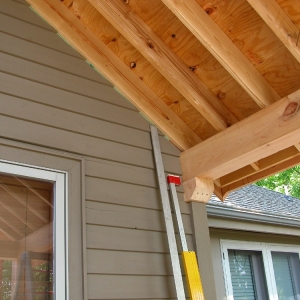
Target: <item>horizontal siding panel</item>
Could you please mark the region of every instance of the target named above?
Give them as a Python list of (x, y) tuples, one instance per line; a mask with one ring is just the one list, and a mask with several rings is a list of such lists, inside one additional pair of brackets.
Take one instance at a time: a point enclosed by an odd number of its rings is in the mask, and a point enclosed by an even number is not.
[(98, 250), (89, 249), (87, 252), (87, 273), (98, 274), (140, 275), (173, 275), (172, 270), (170, 256), (169, 254), (153, 253), (131, 252), (118, 251), (106, 250)]
[[(87, 233), (87, 248), (92, 249), (98, 249), (141, 252), (165, 253), (169, 253), (169, 250), (167, 242), (167, 237), (166, 233), (151, 231), (146, 231), (142, 230), (113, 227), (98, 226), (92, 225), (86, 225)], [(187, 235), (187, 241), (189, 249), (192, 250), (193, 248), (192, 235)]]
[(158, 298), (168, 299), (176, 297), (175, 290), (174, 281), (172, 276), (133, 276), (111, 275), (88, 275), (88, 299), (136, 299), (160, 299)]
[[(81, 58), (77, 58), (45, 47), (1, 32), (0, 35), (1, 44), (0, 45), (0, 51), (4, 53), (11, 54), (13, 57), (29, 61), (32, 63), (40, 64), (55, 69), (64, 71), (73, 74), (84, 77), (92, 77), (95, 81), (95, 78), (100, 82), (107, 85), (111, 85), (104, 78), (97, 73)], [(37, 73), (33, 71), (27, 74), (33, 76)], [(60, 37), (56, 36), (56, 37), (60, 43)], [(19, 47), (21, 43), (22, 47)]]
[[(83, 58), (65, 42), (60, 38), (58, 36), (56, 32), (49, 31), (44, 29), (28, 23), (19, 19), (19, 15), (17, 13), (15, 18), (1, 13), (1, 9), (4, 4), (0, 4), (0, 23), (1, 31), (7, 34), (15, 36), (40, 45), (50, 48), (81, 59), (82, 60)], [(30, 12), (32, 17), (33, 11), (32, 13), (27, 7), (25, 10)], [(13, 14), (15, 12), (10, 12)]]
[[(163, 209), (161, 204), (159, 189), (120, 182), (109, 180), (86, 177), (86, 199), (90, 200), (123, 205), (127, 205), (135, 207), (146, 208), (159, 210)], [(186, 214), (190, 214), (189, 205), (183, 201), (183, 195), (179, 193), (179, 202), (180, 208), (182, 213)]]
[[(0, 52), (0, 71), (28, 79), (35, 82), (45, 84), (60, 89), (71, 92), (73, 94), (75, 93), (96, 99), (106, 99), (103, 94), (112, 99), (112, 103), (115, 104), (125, 102), (124, 106), (128, 105), (126, 101), (112, 88), (110, 84), (99, 75), (99, 79), (103, 79), (103, 86), (96, 82), (73, 75), (67, 73), (59, 70), (43, 66), (39, 64), (33, 63), (27, 60), (19, 58)], [(134, 110), (132, 104), (130, 108)], [(29, 68), (32, 71), (28, 72)]]
[(28, 8), (28, 4), (26, 1), (22, 0), (1, 0), (0, 3), (0, 11), (6, 14), (17, 17), (22, 20), (35, 25), (36, 26), (46, 29), (49, 31), (55, 32), (55, 30), (37, 15)]
[[(86, 201), (86, 222), (89, 224), (99, 225), (112, 226), (127, 228), (149, 230), (165, 232), (166, 231), (163, 213), (162, 211), (146, 209), (127, 206), (123, 206), (105, 203), (94, 202)], [(187, 234), (192, 234), (190, 219), (189, 215), (182, 215), (185, 232)]]
[[(104, 94), (111, 99), (113, 104), (118, 104), (118, 97), (120, 103), (125, 102), (123, 106), (128, 105), (124, 99), (120, 96), (104, 78), (98, 75), (100, 81), (102, 79), (103, 86), (97, 82), (93, 81), (55, 69), (31, 62), (27, 60), (12, 56), (8, 54), (0, 52), (0, 71), (19, 77), (28, 79), (35, 82), (44, 84), (73, 93), (75, 93), (96, 99), (107, 99), (100, 94)], [(129, 107), (134, 110), (133, 106)], [(84, 66), (87, 63), (83, 62)], [(28, 72), (29, 68), (31, 72)]]
[(149, 133), (109, 122), (100, 120), (59, 109), (39, 104), (10, 96), (4, 95), (6, 96), (0, 98), (1, 113), (13, 117), (30, 121), (52, 127), (52, 126), (66, 130), (78, 133), (95, 137), (114, 141), (130, 145), (147, 149), (151, 149), (151, 143)]
[[(142, 166), (148, 168), (154, 168), (154, 163), (152, 153), (150, 150), (146, 150), (105, 140), (101, 140), (76, 133), (68, 132), (54, 128), (50, 128), (46, 126), (32, 123), (8, 117), (2, 115), (0, 117), (0, 121), (2, 125), (0, 128), (0, 136), (11, 139), (13, 139), (60, 150), (78, 154), (112, 160), (125, 163)], [(169, 172), (179, 172), (178, 158), (166, 155), (164, 155), (166, 163)]]
[(0, 92), (12, 95), (17, 97), (24, 98), (37, 102), (63, 109), (79, 113), (93, 117), (136, 128), (143, 130), (149, 130), (149, 124), (136, 111), (117, 106), (118, 104), (122, 104), (127, 102), (110, 87), (101, 85), (99, 95), (100, 100), (93, 99), (55, 88), (47, 86), (21, 78), (6, 74), (0, 72)]
[[(58, 128), (96, 137), (114, 141), (146, 149), (152, 149), (152, 146), (149, 132), (145, 132), (109, 122), (100, 120), (82, 115), (32, 102), (6, 95), (0, 98), (0, 105), (2, 108), (1, 112), (2, 114), (38, 123), (49, 126), (54, 126)], [(162, 137), (161, 138), (162, 142), (168, 150), (170, 149), (174, 155), (177, 151), (177, 149)]]
[[(130, 166), (120, 163), (107, 161), (103, 160), (95, 161), (88, 160), (86, 163), (86, 174), (91, 177), (101, 178), (108, 179), (142, 185), (150, 187), (158, 188), (157, 175), (155, 169), (146, 169), (141, 167), (135, 166)], [(183, 185), (176, 187), (178, 192), (183, 192)], [(179, 158), (177, 163), (179, 164)]]
[[(49, 105), (59, 105), (66, 109), (72, 109), (77, 103), (77, 112), (85, 111), (93, 117), (103, 117), (112, 122), (127, 122), (123, 125), (134, 126), (149, 131), (149, 124), (138, 114), (129, 110), (122, 110), (114, 106), (110, 107), (107, 105), (98, 103), (89, 98), (83, 99), (79, 96), (52, 88), (22, 79), (6, 74), (0, 74), (0, 91), (7, 93), (12, 92), (17, 96), (39, 101)], [(63, 119), (65, 125), (61, 125), (61, 128), (65, 128), (66, 124), (75, 128), (72, 130), (76, 131), (76, 122), (78, 128), (85, 129), (84, 133), (99, 136), (101, 135), (94, 132), (88, 133), (87, 125), (82, 126), (82, 121), (86, 124), (91, 123), (89, 129), (93, 131), (101, 131), (105, 139), (115, 139), (107, 137), (108, 134), (117, 135), (123, 139), (123, 143), (130, 144), (130, 139), (135, 140), (136, 146), (143, 147), (143, 142), (145, 148), (152, 149), (150, 134), (139, 131), (132, 132), (128, 135), (125, 131), (130, 129), (118, 127), (112, 128), (105, 128), (101, 122), (95, 126), (92, 123), (100, 122), (95, 120), (83, 120), (83, 117), (75, 116), (70, 113), (65, 112), (61, 112), (60, 115), (67, 114)], [(160, 139), (162, 151), (170, 154), (179, 156), (180, 151), (168, 141), (162, 137)], [(107, 94), (112, 94), (111, 98), (115, 99), (121, 97), (110, 87), (97, 85), (99, 89), (98, 94), (104, 93), (103, 98), (107, 99)], [(47, 107), (51, 116), (57, 116), (59, 113), (53, 109)], [(6, 68), (4, 63), (1, 59), (2, 56), (10, 57), (0, 53), (0, 68)], [(21, 106), (33, 108), (35, 105), (25, 101)], [(35, 109), (39, 109), (42, 114), (43, 108), (37, 105)], [(48, 124), (52, 122), (56, 124), (56, 120), (49, 119)], [(42, 118), (44, 123), (47, 119), (43, 118), (39, 115), (34, 118)], [(73, 123), (72, 118), (82, 118)], [(126, 104), (127, 102), (124, 98), (118, 99)], [(108, 127), (116, 125), (105, 123)], [(87, 105), (90, 101), (94, 105)], [(65, 104), (70, 102), (69, 107)], [(114, 115), (109, 114), (114, 111)], [(60, 101), (63, 97), (64, 101)], [(20, 102), (21, 100), (15, 99)], [(43, 110), (47, 113), (46, 109)], [(76, 102), (76, 96), (78, 100)]]

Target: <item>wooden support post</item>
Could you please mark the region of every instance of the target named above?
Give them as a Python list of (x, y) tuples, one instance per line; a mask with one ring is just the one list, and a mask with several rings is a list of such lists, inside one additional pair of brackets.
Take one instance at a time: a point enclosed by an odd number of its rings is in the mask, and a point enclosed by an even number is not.
[(184, 193), (184, 200), (187, 202), (193, 201), (198, 202), (207, 203), (211, 197), (214, 189), (214, 185), (213, 180), (202, 178), (195, 177), (193, 178), (188, 180), (184, 182), (183, 181)]

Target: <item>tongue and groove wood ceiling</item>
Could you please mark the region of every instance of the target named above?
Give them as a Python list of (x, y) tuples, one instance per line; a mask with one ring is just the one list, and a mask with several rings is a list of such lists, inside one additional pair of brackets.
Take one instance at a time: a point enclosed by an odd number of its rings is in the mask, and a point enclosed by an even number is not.
[(223, 199), (229, 191), (300, 163), (299, 105), (300, 101), (300, 0), (69, 0), (27, 0), (36, 12), (52, 25), (66, 41), (84, 56), (91, 65), (103, 75), (183, 152), (181, 158), (184, 182), (192, 182), (196, 178), (213, 184), (214, 192)]

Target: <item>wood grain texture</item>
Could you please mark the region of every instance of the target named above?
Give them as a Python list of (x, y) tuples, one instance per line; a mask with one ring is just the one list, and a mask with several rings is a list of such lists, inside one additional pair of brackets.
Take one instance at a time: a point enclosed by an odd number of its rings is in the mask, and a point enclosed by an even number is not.
[[(136, 100), (135, 105), (140, 105), (139, 109), (143, 111), (151, 121), (158, 125), (167, 136), (171, 137), (175, 134), (183, 142), (180, 148), (186, 148), (189, 144), (193, 144), (195, 140), (199, 141), (199, 137), (188, 128), (184, 122), (176, 115), (149, 89), (142, 83), (137, 86), (135, 84), (138, 79), (124, 64), (120, 64), (120, 60), (111, 53), (94, 35), (91, 31), (86, 28), (75, 15), (71, 12), (61, 3), (55, 1), (49, 0), (50, 6), (42, 2), (35, 2), (31, 0), (31, 2), (37, 10), (37, 5), (44, 17), (52, 20), (52, 24), (65, 36), (72, 37), (73, 45), (83, 54), (84, 52), (90, 62), (91, 60), (97, 69), (106, 71), (106, 76), (114, 83), (118, 82), (118, 87), (128, 99)], [(86, 34), (91, 41), (93, 47), (89, 44), (83, 44), (79, 42), (83, 39), (87, 39)], [(65, 20), (52, 10), (51, 7), (58, 11), (63, 11)], [(170, 139), (176, 144), (179, 140), (172, 138)], [(56, 24), (59, 19), (60, 25)], [(142, 102), (141, 99), (148, 100)], [(164, 129), (160, 126), (164, 124)], [(98, 56), (99, 52), (103, 54)], [(72, 26), (69, 25), (71, 21)], [(73, 29), (75, 25), (76, 30)], [(65, 28), (63, 25), (67, 25)]]
[(156, 68), (172, 85), (176, 87), (187, 100), (207, 119), (218, 132), (226, 128), (228, 124), (236, 123), (235, 116), (228, 111), (227, 115), (223, 115), (227, 110), (226, 106), (222, 106), (216, 96), (208, 89), (206, 85), (199, 81), (194, 73), (189, 70), (188, 66), (184, 64), (150, 28), (132, 11), (125, 4), (118, 1), (107, 1), (88, 0), (122, 35), (142, 53), (145, 58), (153, 64)]
[(195, 37), (180, 21), (160, 0), (152, 0), (150, 6), (148, 1), (130, 0), (127, 4), (164, 42), (190, 69), (217, 97), (219, 101), (226, 105), (235, 116), (240, 120), (254, 113), (259, 109), (257, 105), (242, 88), (210, 53), (206, 49)]
[[(199, 177), (211, 179), (216, 179), (238, 169), (238, 166), (245, 166), (293, 145), (297, 142), (299, 134), (298, 120), (300, 116), (298, 111), (300, 100), (300, 91), (297, 91), (243, 121), (208, 140), (182, 153), (181, 158), (184, 180), (187, 180), (194, 177)], [(208, 156), (204, 156), (203, 153), (212, 153)]]
[[(250, 5), (247, 0), (233, 1), (235, 0), (224, 1), (214, 0), (216, 1), (200, 0), (196, 0), (199, 4), (215, 22), (236, 46), (267, 81), (276, 92), (282, 97), (286, 96), (300, 88), (298, 79), (300, 78), (299, 68), (299, 64), (278, 38), (275, 34)], [(298, 2), (293, 0), (287, 0), (280, 3), (281, 7), (286, 7), (286, 14), (289, 10), (289, 17), (299, 15), (300, 8)], [(298, 86), (294, 80), (292, 80), (297, 78)], [(293, 75), (289, 76), (290, 71)]]
[(300, 63), (300, 48), (299, 39), (300, 29), (296, 26), (285, 12), (281, 8), (278, 3), (274, 0), (258, 0), (260, 1), (247, 0), (250, 4), (267, 24), (297, 60)]
[(223, 187), (236, 181), (239, 181), (244, 178), (256, 173), (256, 171), (262, 171), (270, 168), (276, 166), (276, 164), (289, 160), (299, 155), (299, 150), (294, 146), (287, 148), (267, 157), (262, 159), (257, 162), (259, 166), (257, 170), (255, 170), (249, 166), (247, 166), (227, 175), (224, 176), (220, 178), (220, 186)]
[(297, 157), (292, 158), (281, 163), (279, 163), (274, 166), (269, 168), (253, 174), (230, 184), (222, 188), (218, 189), (218, 197), (223, 200), (225, 199), (230, 192), (237, 189), (255, 182), (259, 180), (263, 179), (278, 173), (284, 170), (288, 169), (300, 164), (300, 156), (295, 156)]
[(269, 105), (280, 98), (279, 97), (276, 92), (261, 75), (251, 64), (247, 59), (217, 25), (207, 14), (194, 0), (184, 1), (162, 0), (169, 8), (189, 29), (198, 39), (219, 61), (235, 79), (241, 85), (260, 107), (264, 107)]
[[(122, 284), (114, 290), (115, 295), (123, 295), (127, 292), (129, 299), (134, 299), (135, 295), (142, 294), (149, 298), (162, 299), (166, 296), (172, 299), (173, 282), (170, 271), (170, 261), (162, 215), (161, 203), (154, 170), (148, 123), (131, 104), (127, 103), (105, 80), (93, 78), (93, 68), (87, 67), (87, 74), (80, 76), (80, 68), (87, 65), (84, 61), (59, 50), (59, 42), (56, 50), (48, 48), (47, 41), (41, 39), (41, 44), (35, 44), (41, 32), (41, 27), (32, 27), (33, 35), (26, 37), (26, 31), (17, 32), (17, 28), (23, 23), (11, 21), (15, 26), (6, 36), (8, 42), (21, 49), (24, 42), (24, 53), (10, 45), (0, 45), (0, 101), (3, 108), (0, 113), (1, 125), (1, 158), (65, 170), (69, 172), (69, 182), (77, 185), (69, 189), (70, 197), (69, 208), (73, 213), (69, 220), (69, 226), (76, 230), (77, 234), (81, 235), (80, 219), (78, 206), (85, 205), (87, 214), (83, 216), (88, 222), (86, 234), (89, 248), (86, 252), (88, 279), (88, 292), (90, 298), (108, 296), (111, 291), (107, 280), (117, 282), (125, 275), (135, 276), (134, 282), (141, 285), (137, 294), (132, 293), (132, 289), (126, 289)], [(179, 151), (160, 134), (160, 138), (166, 170), (177, 174), (181, 173), (178, 159)], [(74, 252), (82, 246), (82, 240), (71, 235), (69, 242), (72, 278), (82, 279), (82, 259), (77, 259), (77, 264), (72, 260)], [(189, 217), (189, 207), (181, 200), (184, 222), (186, 226), (189, 245), (192, 249), (192, 234)], [(63, 160), (64, 156), (71, 156), (75, 160), (86, 159), (86, 168), (78, 166), (74, 175), (74, 165)], [(83, 299), (79, 284), (69, 293), (72, 299)], [(96, 287), (93, 283), (94, 276), (104, 282), (100, 292), (96, 291), (96, 296), (91, 296)], [(138, 159), (150, 162), (149, 166), (129, 163), (131, 153)], [(44, 55), (37, 57), (31, 52), (35, 45)], [(114, 152), (124, 156), (124, 161), (114, 161)], [(151, 281), (155, 276), (154, 285), (158, 284), (159, 291), (152, 290)], [(171, 287), (161, 284), (161, 278), (166, 278)], [(102, 159), (100, 148), (106, 152), (108, 156)], [(52, 53), (56, 53), (57, 62), (52, 62)], [(83, 201), (77, 196), (83, 193), (87, 200)], [(9, 253), (16, 256), (11, 246)], [(81, 185), (77, 180), (79, 175), (82, 181)], [(179, 196), (182, 200), (183, 194), (181, 189)], [(50, 159), (46, 152), (52, 152)], [(140, 280), (141, 276), (150, 280)], [(112, 148), (107, 144), (113, 141)], [(50, 40), (55, 42), (54, 34)], [(74, 272), (75, 266), (80, 272)], [(60, 64), (65, 57), (65, 64)], [(98, 247), (112, 248), (107, 250)], [(85, 188), (80, 191), (83, 183)], [(121, 260), (123, 264), (116, 264)]]

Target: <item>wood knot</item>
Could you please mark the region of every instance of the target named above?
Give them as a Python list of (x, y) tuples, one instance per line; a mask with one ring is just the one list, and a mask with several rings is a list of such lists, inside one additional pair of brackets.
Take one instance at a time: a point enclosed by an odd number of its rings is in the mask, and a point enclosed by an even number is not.
[(154, 47), (154, 45), (150, 42), (147, 43), (147, 44), (150, 49), (153, 49)]
[(226, 97), (226, 93), (220, 91), (217, 95), (218, 98), (220, 99), (224, 99)]
[(196, 70), (196, 66), (190, 66), (189, 69), (193, 72)]
[(209, 15), (210, 15), (214, 12), (214, 8), (210, 6), (206, 6), (208, 7), (204, 7), (204, 11)]
[(129, 4), (129, 0), (124, 0), (122, 1), (126, 4)]
[(171, 36), (173, 37), (171, 38), (176, 38), (176, 34), (173, 33)]
[(116, 38), (112, 38), (111, 41), (112, 42), (116, 42), (118, 40)]
[(136, 67), (136, 62), (130, 62), (130, 68), (132, 68), (132, 69)]
[(285, 110), (283, 114), (283, 118), (288, 118), (296, 114), (299, 110), (299, 102), (293, 102), (289, 103), (285, 109)]

